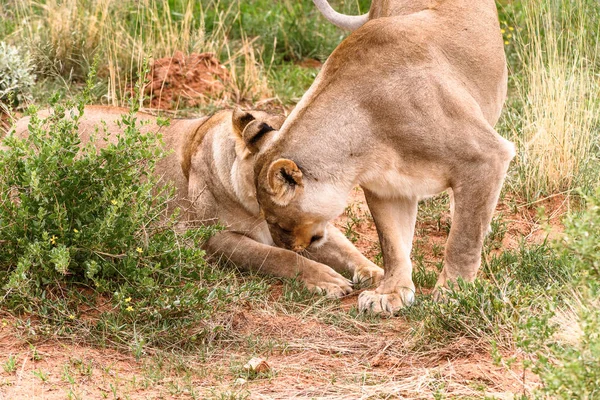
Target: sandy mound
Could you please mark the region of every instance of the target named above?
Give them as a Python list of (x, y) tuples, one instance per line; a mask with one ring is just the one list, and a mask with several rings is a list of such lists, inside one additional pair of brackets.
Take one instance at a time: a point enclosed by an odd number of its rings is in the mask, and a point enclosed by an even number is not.
[(192, 107), (208, 103), (208, 99), (219, 96), (223, 91), (229, 76), (227, 69), (221, 65), (213, 53), (193, 53), (187, 56), (178, 50), (172, 57), (159, 58), (152, 62), (150, 72), (147, 76), (148, 84), (145, 88), (145, 94), (150, 97), (148, 106), (152, 108), (169, 109), (176, 109), (184, 105)]

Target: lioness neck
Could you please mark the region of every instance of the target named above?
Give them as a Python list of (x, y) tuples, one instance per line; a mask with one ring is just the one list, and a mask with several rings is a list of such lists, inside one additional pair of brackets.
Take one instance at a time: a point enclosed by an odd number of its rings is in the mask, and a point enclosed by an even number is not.
[[(369, 148), (373, 142), (368, 121), (354, 118), (365, 114), (361, 111), (356, 97), (343, 94), (338, 90), (328, 91), (323, 89), (328, 83), (321, 81), (321, 73), (294, 110), (286, 120), (270, 149), (269, 159), (290, 158), (297, 164), (306, 179), (318, 186), (324, 185), (336, 187), (335, 191), (342, 195), (347, 194), (357, 182), (362, 171), (358, 166), (362, 165)], [(339, 102), (338, 92), (343, 100)]]

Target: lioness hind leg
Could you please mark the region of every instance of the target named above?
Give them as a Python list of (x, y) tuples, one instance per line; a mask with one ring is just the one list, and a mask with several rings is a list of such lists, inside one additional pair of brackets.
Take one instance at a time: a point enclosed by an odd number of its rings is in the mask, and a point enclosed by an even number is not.
[(449, 283), (454, 282), (459, 278), (469, 282), (474, 280), (479, 269), (484, 238), (488, 231), (508, 167), (509, 163), (513, 156), (509, 149), (500, 149), (487, 161), (476, 166), (470, 165), (468, 173), (463, 174), (453, 185), (454, 209), (451, 230), (447, 241), (445, 255), (445, 264), (436, 284), (435, 297), (439, 298), (441, 288), (448, 287)]
[(298, 278), (305, 284), (308, 289), (323, 293), (329, 297), (342, 297), (352, 291), (352, 285), (348, 280), (328, 266), (308, 259), (288, 250), (263, 244), (243, 235), (228, 231), (223, 231), (210, 238), (205, 246), (208, 253), (214, 258), (222, 258), (242, 268), (248, 268), (258, 272), (285, 278)]
[(383, 255), (385, 272), (383, 280), (375, 290), (361, 292), (358, 301), (359, 310), (372, 312), (393, 314), (401, 308), (410, 305), (414, 301), (415, 287), (412, 281), (412, 268), (410, 256), (417, 212), (417, 200), (408, 198), (382, 199), (366, 189), (365, 194), (368, 205), (376, 225)]

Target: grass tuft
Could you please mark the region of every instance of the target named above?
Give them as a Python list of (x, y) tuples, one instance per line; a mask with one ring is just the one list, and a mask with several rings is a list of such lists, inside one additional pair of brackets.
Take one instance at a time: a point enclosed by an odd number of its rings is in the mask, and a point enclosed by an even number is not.
[(597, 16), (600, 9), (597, 2), (592, 0), (549, 0), (523, 0), (522, 4), (523, 30), (518, 45), (522, 77), (515, 79), (517, 97), (523, 110), (516, 115), (512, 135), (519, 148), (517, 160), (517, 186), (528, 202), (548, 194), (570, 191), (576, 187), (590, 189), (598, 185), (598, 133), (600, 118), (600, 103), (596, 95), (600, 90), (600, 82), (597, 77), (598, 69), (598, 41), (600, 26)]

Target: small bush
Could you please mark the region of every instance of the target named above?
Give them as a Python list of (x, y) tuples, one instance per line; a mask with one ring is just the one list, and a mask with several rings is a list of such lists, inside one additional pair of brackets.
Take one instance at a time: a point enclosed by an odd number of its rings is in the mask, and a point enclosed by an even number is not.
[(416, 331), (421, 340), (419, 346), (430, 347), (443, 347), (459, 339), (464, 338), (476, 341), (493, 339), (503, 343), (507, 343), (512, 334), (515, 311), (513, 303), (517, 290), (515, 281), (508, 283), (503, 287), (498, 287), (486, 280), (478, 280), (472, 284), (460, 280), (452, 289), (445, 292), (443, 301), (424, 300), (403, 312), (412, 320), (422, 320), (421, 328)]
[(484, 257), (484, 262), (480, 278), (473, 283), (469, 283), (459, 280), (451, 289), (444, 292), (442, 302), (424, 299), (402, 312), (411, 320), (421, 321), (421, 326), (415, 332), (420, 339), (419, 346), (426, 347), (442, 347), (460, 339), (467, 339), (489, 345), (497, 345), (503, 349), (513, 348), (518, 327), (532, 315), (544, 315), (548, 298), (552, 298), (556, 304), (564, 303), (566, 295), (563, 293), (571, 278), (572, 270), (569, 257), (560, 253), (544, 242), (543, 244), (527, 247), (523, 244), (520, 249), (506, 251), (498, 255)]
[(20, 53), (16, 47), (9, 45), (4, 42), (0, 42), (0, 102), (12, 106), (17, 106), (22, 103), (30, 97), (30, 90), (35, 82), (35, 76), (32, 72), (33, 68), (27, 53)]
[(567, 255), (559, 253), (547, 242), (537, 245), (528, 245), (523, 241), (518, 249), (504, 252), (490, 257), (484, 261), (483, 270), (484, 276), (490, 279), (498, 279), (502, 280), (513, 279), (524, 285), (528, 285), (537, 290), (548, 290), (555, 287), (569, 284), (572, 278), (572, 269), (570, 259)]
[[(99, 127), (91, 143), (80, 143), (78, 125), (83, 109), (82, 103), (74, 107), (55, 106), (47, 120), (32, 116), (27, 139), (8, 136), (4, 142), (6, 149), (0, 152), (0, 293), (5, 306), (18, 313), (52, 325), (62, 334), (83, 329), (91, 338), (128, 346), (138, 355), (146, 346), (175, 344), (179, 347), (211, 339), (220, 326), (215, 320), (225, 305), (254, 290), (252, 286), (239, 285), (234, 277), (206, 263), (200, 244), (211, 232), (207, 227), (178, 234), (174, 229), (176, 217), (166, 217), (166, 203), (171, 193), (167, 188), (157, 189), (157, 180), (152, 174), (156, 161), (164, 155), (158, 134), (141, 134), (133, 113), (122, 118), (123, 133), (113, 140)], [(98, 303), (112, 305), (99, 311)]]
[[(48, 119), (42, 120), (33, 114), (29, 128), (30, 134), (25, 140), (10, 136), (4, 141), (9, 150), (4, 151), (0, 162), (2, 207), (0, 217), (0, 235), (3, 239), (1, 259), (8, 278), (6, 289), (14, 293), (26, 293), (31, 289), (58, 281), (73, 280), (101, 287), (112, 281), (129, 280), (133, 283), (145, 283), (147, 269), (138, 267), (150, 243), (146, 243), (146, 236), (154, 234), (152, 230), (144, 236), (141, 228), (153, 229), (161, 218), (161, 203), (166, 200), (166, 192), (152, 194), (155, 180), (150, 177), (156, 159), (163, 155), (154, 136), (140, 134), (134, 118), (130, 115), (122, 120), (126, 130), (116, 143), (108, 143), (108, 137), (102, 133), (89, 144), (81, 144), (77, 129), (82, 109), (67, 109), (58, 105)], [(98, 152), (95, 144), (106, 146)]]

